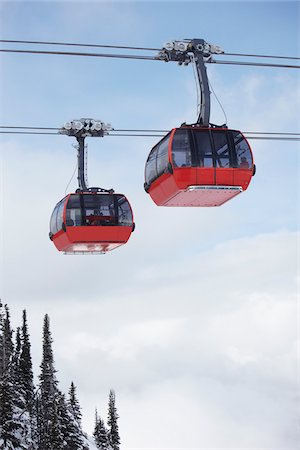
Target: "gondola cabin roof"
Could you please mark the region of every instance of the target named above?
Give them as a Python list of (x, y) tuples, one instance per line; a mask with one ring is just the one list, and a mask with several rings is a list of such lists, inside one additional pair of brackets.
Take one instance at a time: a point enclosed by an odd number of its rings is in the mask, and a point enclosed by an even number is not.
[(131, 207), (125, 196), (121, 194), (102, 192), (82, 192), (78, 193), (72, 193), (63, 198), (55, 207), (50, 220), (50, 231), (49, 236), (58, 250), (68, 254), (103, 254), (125, 244), (129, 239), (134, 228), (133, 216)]
[(184, 126), (179, 128), (174, 128), (153, 147), (147, 159), (145, 170), (145, 189), (156, 204), (160, 206), (219, 206), (247, 189), (255, 170), (252, 153), (249, 143), (240, 131), (219, 127), (204, 128), (197, 126)]

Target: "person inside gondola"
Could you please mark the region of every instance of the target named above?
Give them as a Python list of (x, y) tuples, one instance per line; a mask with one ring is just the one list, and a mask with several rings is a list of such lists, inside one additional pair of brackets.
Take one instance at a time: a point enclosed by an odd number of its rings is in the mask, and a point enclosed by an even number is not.
[(244, 155), (243, 157), (242, 155), (241, 160), (239, 167), (244, 169), (248, 169), (249, 168), (249, 164), (246, 157)]
[(90, 214), (92, 215), (89, 215), (86, 219), (86, 224), (92, 226), (100, 225), (98, 218), (96, 215)]

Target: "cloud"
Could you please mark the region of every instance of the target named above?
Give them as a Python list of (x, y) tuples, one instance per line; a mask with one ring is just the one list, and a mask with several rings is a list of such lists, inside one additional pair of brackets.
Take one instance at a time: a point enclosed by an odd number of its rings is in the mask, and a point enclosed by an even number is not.
[[(65, 303), (64, 294), (47, 304), (54, 341), (54, 353), (62, 388), (66, 389), (72, 378), (79, 387), (79, 393), (85, 411), (84, 427), (91, 431), (93, 427), (93, 412), (96, 405), (105, 413), (107, 393), (111, 387), (116, 389), (123, 438), (129, 448), (145, 448), (140, 442), (147, 442), (147, 448), (214, 448), (284, 447), (296, 443), (293, 431), (295, 412), (297, 338), (296, 321), (296, 232), (282, 231), (228, 241), (208, 250), (199, 251), (185, 260), (150, 265), (148, 275), (142, 278), (135, 266), (138, 282), (134, 281), (135, 291), (121, 290), (107, 294), (73, 296), (72, 303)], [(46, 306), (31, 302), (28, 313), (31, 332), (35, 342), (40, 340), (42, 317)], [(39, 364), (41, 351), (34, 346), (35, 368)], [(81, 277), (82, 286), (87, 286), (85, 277)], [(162, 427), (168, 431), (162, 434)]]

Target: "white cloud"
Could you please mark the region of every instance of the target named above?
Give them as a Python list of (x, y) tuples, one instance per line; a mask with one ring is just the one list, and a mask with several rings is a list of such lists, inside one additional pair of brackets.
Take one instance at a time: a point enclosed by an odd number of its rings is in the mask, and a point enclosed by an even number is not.
[[(295, 251), (296, 233), (283, 231), (239, 239), (216, 245), (214, 249), (200, 252), (185, 260), (151, 265), (152, 275), (135, 284), (135, 290), (83, 297), (81, 292), (71, 303), (66, 303), (63, 297), (47, 304), (54, 340), (54, 352), (62, 386), (66, 388), (72, 378), (78, 386), (85, 412), (84, 424), (87, 430), (93, 430), (93, 409), (97, 404), (102, 412), (106, 410), (105, 400), (111, 387), (116, 389), (124, 441), (130, 447), (147, 448), (140, 443), (145, 441), (150, 448), (204, 448), (241, 448), (280, 447), (295, 442), (293, 427), (295, 412), (297, 338), (296, 321), (296, 266)], [(35, 341), (39, 340), (44, 305), (31, 303), (29, 314), (32, 335)], [(40, 351), (34, 348), (35, 364), (40, 362)], [(153, 437), (152, 428), (158, 431)], [(169, 432), (162, 434), (163, 427)]]

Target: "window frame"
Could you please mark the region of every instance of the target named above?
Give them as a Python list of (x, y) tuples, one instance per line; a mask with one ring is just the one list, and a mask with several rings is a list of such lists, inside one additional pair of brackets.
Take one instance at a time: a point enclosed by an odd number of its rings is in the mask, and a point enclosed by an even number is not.
[[(146, 185), (150, 186), (152, 183), (162, 175), (167, 172), (169, 159), (169, 146), (171, 134), (173, 130), (172, 130), (159, 141), (151, 150), (148, 156), (145, 167), (145, 179)], [(158, 171), (157, 162), (158, 158), (158, 154), (160, 147), (165, 141), (168, 141), (167, 146), (167, 164), (164, 170), (160, 173)], [(149, 162), (151, 159), (152, 154), (153, 156), (154, 154), (153, 160), (154, 176), (150, 178), (149, 175), (150, 171), (148, 170), (150, 165)]]

